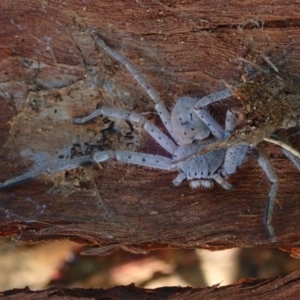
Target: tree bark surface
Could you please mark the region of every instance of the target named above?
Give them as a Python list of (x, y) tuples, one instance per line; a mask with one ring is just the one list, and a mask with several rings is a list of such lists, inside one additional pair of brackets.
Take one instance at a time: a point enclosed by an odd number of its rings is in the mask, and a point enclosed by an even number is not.
[[(271, 56), (274, 63), (293, 80), (299, 78), (300, 62), (300, 31), (299, 26), (300, 6), (284, 1), (200, 1), (105, 1), (20, 1), (2, 0), (0, 6), (0, 24), (2, 28), (0, 38), (0, 126), (0, 182), (21, 174), (31, 168), (37, 156), (50, 164), (54, 159), (82, 155), (77, 144), (96, 145), (98, 149), (126, 149), (166, 155), (137, 125), (101, 118), (87, 125), (79, 126), (72, 124), (72, 118), (87, 115), (101, 105), (127, 109), (146, 114), (149, 120), (162, 128), (153, 103), (124, 67), (97, 49), (89, 30), (94, 28), (111, 47), (131, 60), (158, 92), (169, 110), (181, 95), (200, 97), (222, 89), (228, 84), (239, 83), (242, 72), (237, 58), (245, 57), (249, 50)], [(235, 187), (235, 191), (227, 191), (218, 186), (208, 190), (191, 190), (186, 182), (176, 188), (171, 183), (177, 174), (142, 168), (110, 161), (102, 165), (86, 166), (75, 170), (42, 175), (32, 181), (0, 191), (0, 234), (4, 236), (17, 235), (20, 240), (28, 242), (57, 239), (66, 239), (97, 246), (90, 254), (108, 254), (120, 248), (139, 253), (161, 248), (203, 248), (214, 250), (236, 247), (281, 247), (296, 256), (300, 242), (299, 212), (300, 208), (299, 185), (300, 173), (277, 146), (261, 143), (261, 148), (266, 152), (280, 179), (280, 187), (272, 224), (279, 242), (273, 244), (267, 237), (263, 224), (263, 215), (270, 184), (254, 157), (250, 156), (230, 181)], [(235, 104), (234, 99), (214, 105), (211, 111), (223, 121), (226, 109)], [(297, 147), (298, 135), (293, 133), (292, 142)], [(219, 293), (227, 289), (213, 289)]]

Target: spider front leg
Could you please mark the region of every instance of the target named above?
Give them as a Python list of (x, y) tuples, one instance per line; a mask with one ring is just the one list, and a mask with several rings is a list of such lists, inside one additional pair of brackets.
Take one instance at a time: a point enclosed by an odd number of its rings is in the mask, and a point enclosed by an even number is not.
[(73, 124), (85, 124), (91, 121), (100, 116), (106, 116), (121, 119), (132, 121), (141, 124), (147, 133), (155, 139), (157, 143), (158, 143), (167, 151), (171, 154), (174, 154), (177, 148), (174, 142), (157, 127), (141, 115), (134, 112), (126, 111), (127, 110), (105, 107), (103, 106), (84, 118), (77, 118), (73, 119)]
[(233, 95), (231, 89), (227, 89), (208, 95), (200, 99), (194, 106), (194, 110), (197, 115), (208, 127), (213, 135), (220, 140), (225, 139), (227, 132), (233, 130), (234, 125), (233, 120), (236, 119), (232, 117), (232, 113), (229, 111), (227, 112), (225, 126), (225, 131), (218, 123), (210, 114), (209, 112), (204, 109), (207, 105), (225, 99)]

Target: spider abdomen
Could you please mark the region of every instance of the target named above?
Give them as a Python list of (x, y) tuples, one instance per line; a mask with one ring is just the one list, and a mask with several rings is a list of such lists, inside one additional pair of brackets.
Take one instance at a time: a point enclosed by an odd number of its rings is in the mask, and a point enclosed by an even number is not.
[(207, 179), (212, 178), (216, 174), (218, 169), (222, 166), (224, 158), (226, 151), (225, 149), (218, 149), (218, 150), (204, 154), (200, 156), (193, 157), (182, 162), (180, 166), (181, 170), (187, 175), (187, 180), (196, 179)]
[[(223, 163), (226, 152), (226, 149), (221, 148), (214, 151), (203, 154), (193, 157), (188, 158), (178, 163), (178, 168), (186, 174), (186, 179), (190, 180), (193, 179), (211, 179), (215, 175), (222, 165)], [(183, 146), (179, 147), (177, 155), (177, 159), (180, 159), (195, 153), (199, 152), (205, 145), (212, 142), (210, 141), (202, 141), (191, 145)]]

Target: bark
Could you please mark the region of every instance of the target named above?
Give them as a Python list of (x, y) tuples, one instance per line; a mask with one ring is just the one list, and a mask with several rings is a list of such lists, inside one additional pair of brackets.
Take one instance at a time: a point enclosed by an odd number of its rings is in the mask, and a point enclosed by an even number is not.
[[(282, 72), (295, 79), (299, 76), (299, 6), (280, 1), (272, 4), (267, 1), (204, 1), (200, 3), (193, 1), (137, 1), (91, 1), (87, 3), (80, 1), (20, 1), (2, 0), (1, 4), (0, 21), (2, 32), (0, 36), (0, 93), (1, 169), (0, 182), (21, 174), (32, 166), (31, 158), (38, 153), (47, 153), (42, 157), (50, 162), (59, 156), (80, 155), (80, 150), (74, 144), (79, 143), (91, 145), (97, 141), (97, 149), (126, 149), (165, 154), (138, 127), (132, 132), (131, 126), (125, 122), (108, 123), (103, 118), (85, 126), (74, 126), (71, 118), (86, 115), (102, 104), (146, 113), (151, 121), (161, 126), (151, 101), (126, 70), (97, 49), (88, 30), (94, 27), (112, 48), (129, 58), (155, 87), (169, 109), (181, 95), (202, 96), (223, 89), (226, 83), (235, 84), (243, 73), (236, 58), (243, 57), (250, 51), (269, 55)], [(107, 254), (119, 248), (141, 253), (160, 248), (205, 248), (213, 250), (235, 247), (282, 247), (296, 256), (300, 238), (298, 217), (299, 211), (299, 172), (276, 145), (261, 144), (280, 177), (280, 187), (273, 222), (278, 242), (272, 244), (264, 230), (262, 219), (270, 184), (254, 158), (250, 157), (230, 180), (236, 189), (228, 192), (217, 186), (210, 190), (191, 190), (186, 182), (176, 189), (171, 182), (176, 174), (141, 168), (110, 161), (103, 165), (90, 166), (52, 175), (43, 175), (27, 183), (0, 191), (0, 232), (1, 236), (18, 235), (20, 240), (28, 242), (57, 239), (68, 239), (97, 246), (90, 254)], [(216, 105), (211, 109), (221, 120), (227, 108), (234, 104), (233, 100)], [(297, 147), (297, 134), (291, 140)], [(216, 289), (220, 293), (226, 289)]]
[(191, 300), (196, 299), (218, 299), (222, 298), (229, 299), (271, 299), (296, 299), (299, 294), (299, 289), (300, 271), (298, 270), (284, 277), (273, 279), (248, 279), (236, 284), (223, 287), (216, 285), (208, 288), (172, 287), (165, 287), (154, 289), (141, 289), (133, 285), (116, 287), (109, 289), (94, 289), (86, 290), (78, 288), (71, 289), (57, 288), (53, 288), (42, 291), (31, 291), (27, 288), (23, 289), (16, 289), (2, 293), (2, 299), (34, 299), (63, 299), (112, 299), (116, 300), (125, 298), (132, 299), (144, 299), (148, 300), (155, 299), (168, 299), (172, 300), (181, 299), (187, 299)]

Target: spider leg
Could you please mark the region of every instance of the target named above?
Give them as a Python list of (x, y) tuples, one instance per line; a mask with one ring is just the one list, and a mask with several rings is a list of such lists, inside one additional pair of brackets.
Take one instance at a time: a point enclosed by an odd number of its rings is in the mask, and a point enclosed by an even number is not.
[(141, 153), (130, 151), (114, 151), (108, 150), (110, 151), (102, 151), (96, 152), (93, 156), (94, 161), (98, 163), (105, 161), (111, 158), (113, 158), (121, 162), (152, 168), (156, 169), (172, 171), (177, 169), (171, 164), (172, 160), (169, 158), (157, 155)]
[[(221, 174), (227, 178), (231, 175), (235, 173), (237, 168), (238, 167), (242, 164), (245, 158), (247, 151), (249, 147), (248, 145), (237, 145), (231, 147), (227, 149), (224, 160), (223, 166), (221, 170)], [(235, 127), (236, 121), (236, 117), (234, 113), (233, 113), (231, 109), (228, 109), (226, 113), (225, 130), (228, 133), (233, 131)]]
[(221, 171), (222, 175), (226, 177), (227, 178), (229, 177), (236, 172), (236, 170), (243, 162), (245, 158), (247, 151), (249, 147), (248, 145), (237, 145), (227, 149), (224, 160), (223, 166)]
[[(206, 106), (212, 103), (229, 97), (233, 95), (230, 89), (226, 89), (206, 96), (202, 98), (195, 104), (194, 109), (195, 112), (202, 121), (207, 125), (210, 130), (212, 134), (220, 140), (224, 139), (226, 136), (225, 130), (221, 127), (215, 119), (211, 116), (209, 112), (204, 109)], [(233, 124), (232, 123), (232, 116), (228, 111), (227, 113), (225, 126), (230, 128), (229, 129), (235, 125)], [(226, 120), (230, 118), (228, 121)]]
[(94, 39), (96, 44), (100, 49), (104, 50), (107, 54), (120, 63), (123, 64), (135, 79), (142, 87), (153, 101), (154, 101), (155, 105), (155, 109), (156, 109), (164, 125), (174, 140), (177, 142), (177, 138), (173, 131), (170, 114), (161, 100), (158, 93), (146, 79), (139, 71), (127, 58), (123, 56), (119, 53), (111, 48), (97, 35), (93, 34)]
[(236, 118), (234, 114), (231, 109), (228, 109), (226, 113), (225, 127), (225, 131), (229, 133), (233, 131), (235, 127), (236, 122)]
[(300, 159), (291, 152), (286, 149), (283, 148), (282, 150), (285, 155), (291, 160), (298, 169), (300, 172)]
[(233, 190), (234, 188), (233, 186), (218, 174), (215, 174), (213, 177), (214, 180), (225, 189), (228, 190)]
[[(300, 155), (299, 151), (298, 151), (291, 146), (289, 142), (285, 142), (271, 138), (266, 137), (262, 140), (272, 143), (281, 147), (283, 152), (287, 155), (286, 156), (290, 158), (298, 168), (300, 170), (298, 166), (296, 165), (299, 165)], [(293, 159), (289, 157), (294, 157)]]
[(227, 98), (234, 95), (230, 89), (225, 89), (220, 91), (204, 96), (196, 103), (195, 108), (196, 109), (206, 106), (213, 103)]
[(33, 179), (41, 174), (44, 170), (31, 169), (31, 170), (25, 173), (14, 177), (3, 182), (0, 182), (0, 189), (3, 189), (12, 187), (26, 182)]
[(174, 142), (157, 127), (141, 115), (134, 112), (126, 111), (127, 110), (105, 107), (103, 106), (84, 118), (77, 118), (73, 119), (73, 124), (84, 124), (91, 121), (99, 116), (107, 116), (115, 118), (128, 120), (142, 124), (142, 125), (146, 132), (147, 132), (167, 151), (173, 155), (177, 147)]
[(65, 160), (61, 160), (61, 162), (50, 163), (41, 165), (37, 164), (31, 169), (27, 172), (23, 174), (14, 177), (3, 182), (0, 182), (0, 189), (3, 189), (12, 187), (28, 181), (33, 179), (44, 173), (48, 172), (51, 173), (55, 173), (59, 171), (75, 169), (81, 166), (91, 163), (93, 163), (91, 156), (82, 156), (77, 158)]
[(272, 183), (267, 200), (267, 201), (264, 214), (264, 225), (267, 233), (269, 237), (272, 242), (276, 242), (277, 241), (274, 230), (273, 226), (271, 225), (274, 208), (277, 194), (277, 191), (279, 187), (279, 181), (276, 172), (269, 161), (265, 155), (262, 151), (255, 147), (252, 147), (253, 153), (254, 153), (259, 164), (267, 176), (270, 182)]
[(274, 144), (280, 146), (283, 152), (294, 164), (298, 169), (300, 172), (300, 154), (289, 142), (285, 136), (281, 136), (280, 139), (280, 140), (268, 137), (265, 137), (263, 140)]
[(179, 173), (177, 177), (173, 180), (173, 185), (175, 186), (179, 186), (186, 178), (187, 177), (185, 173), (181, 172), (183, 173)]

